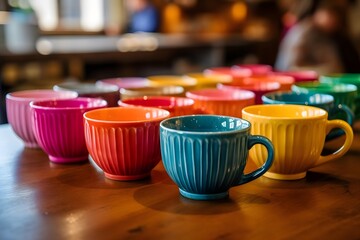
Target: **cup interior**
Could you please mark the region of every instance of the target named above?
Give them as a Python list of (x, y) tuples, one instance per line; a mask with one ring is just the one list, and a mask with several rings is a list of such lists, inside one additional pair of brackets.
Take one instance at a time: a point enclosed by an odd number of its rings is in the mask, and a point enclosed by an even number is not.
[(272, 92), (274, 93), (269, 93), (264, 95), (262, 98), (264, 103), (279, 104), (294, 104), (311, 105), (326, 104), (330, 104), (334, 101), (334, 97), (330, 95), (326, 94), (308, 94), (304, 93), (286, 92)]
[(117, 107), (112, 108), (104, 108), (91, 111), (85, 113), (84, 118), (91, 121), (101, 122), (108, 123), (116, 123), (137, 122), (145, 122), (162, 120), (169, 116), (169, 112), (165, 110), (157, 108), (143, 107), (123, 107), (125, 108)]
[(310, 106), (298, 105), (293, 105), (289, 104), (287, 105), (277, 104), (272, 105), (256, 105), (245, 107), (242, 111), (244, 115), (244, 113), (251, 116), (256, 117), (264, 118), (273, 120), (286, 119), (311, 119), (327, 117), (327, 112), (320, 108)]
[(197, 90), (186, 92), (186, 96), (193, 99), (204, 100), (245, 100), (255, 98), (255, 94), (253, 92), (244, 90), (236, 89), (199, 89), (201, 90)]
[(101, 99), (83, 98), (78, 98), (74, 99), (66, 99), (39, 101), (35, 101), (31, 103), (31, 107), (38, 109), (85, 109), (97, 107), (104, 107), (107, 105), (106, 101)]
[(189, 115), (187, 116), (181, 116), (167, 119), (161, 122), (160, 126), (168, 130), (179, 131), (191, 133), (224, 133), (228, 132), (248, 130), (250, 128), (250, 124), (248, 121), (238, 118), (224, 116), (214, 115)]

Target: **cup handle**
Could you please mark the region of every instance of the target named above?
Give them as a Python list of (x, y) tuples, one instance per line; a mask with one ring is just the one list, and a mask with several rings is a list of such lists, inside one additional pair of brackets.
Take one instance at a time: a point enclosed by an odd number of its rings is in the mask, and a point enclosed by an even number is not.
[(351, 127), (349, 124), (342, 120), (329, 120), (327, 123), (327, 132), (329, 132), (333, 129), (335, 128), (339, 128), (343, 130), (344, 131), (346, 136), (344, 144), (337, 150), (334, 153), (324, 156), (321, 155), (317, 162), (315, 163), (313, 167), (317, 166), (326, 162), (333, 160), (342, 156), (349, 150), (352, 144), (353, 138), (353, 132)]
[(245, 184), (246, 183), (256, 179), (257, 178), (263, 175), (272, 165), (274, 158), (274, 149), (273, 145), (269, 139), (265, 137), (257, 135), (250, 135), (248, 141), (248, 150), (249, 150), (256, 144), (262, 144), (267, 149), (268, 155), (266, 160), (262, 166), (256, 170), (250, 173), (244, 175), (240, 181), (237, 185)]
[[(331, 114), (335, 114), (340, 111), (344, 112), (346, 115), (346, 122), (351, 126), (353, 125), (354, 119), (355, 117), (353, 111), (346, 105), (342, 104), (338, 104)], [(342, 130), (338, 129), (339, 130), (331, 131), (326, 137), (326, 141), (328, 141), (336, 138), (344, 134), (344, 133)]]

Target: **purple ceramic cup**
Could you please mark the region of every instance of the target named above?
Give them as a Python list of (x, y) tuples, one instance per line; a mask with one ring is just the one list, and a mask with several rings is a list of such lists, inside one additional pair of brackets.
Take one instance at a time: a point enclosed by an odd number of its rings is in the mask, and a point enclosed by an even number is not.
[(7, 115), (8, 121), (14, 132), (24, 141), (25, 147), (32, 148), (38, 148), (39, 146), (36, 140), (35, 136), (33, 132), (33, 126), (30, 105), (29, 105), (31, 101), (41, 100), (60, 99), (72, 99), (77, 97), (79, 95), (75, 92), (71, 91), (58, 91), (42, 89), (43, 90), (26, 90), (13, 92), (6, 94), (6, 105)]

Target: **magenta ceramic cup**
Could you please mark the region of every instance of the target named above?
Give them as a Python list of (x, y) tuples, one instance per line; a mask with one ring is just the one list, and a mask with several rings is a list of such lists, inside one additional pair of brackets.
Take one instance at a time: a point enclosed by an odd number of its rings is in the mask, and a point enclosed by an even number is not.
[(30, 105), (29, 105), (31, 101), (39, 100), (60, 99), (70, 99), (75, 98), (79, 95), (75, 92), (71, 91), (57, 91), (51, 90), (44, 89), (40, 90), (26, 90), (13, 92), (6, 94), (6, 108), (8, 121), (14, 132), (24, 141), (25, 147), (32, 148), (38, 148), (39, 146), (36, 140), (33, 130), (33, 125), (32, 121)]
[(164, 109), (170, 112), (170, 117), (177, 116), (194, 114), (194, 100), (189, 98), (182, 97), (160, 96), (152, 96), (146, 97), (144, 97), (121, 100), (118, 102), (119, 106), (126, 107), (134, 106), (149, 107), (154, 107)]
[(40, 101), (35, 101), (30, 103), (33, 113), (34, 131), (36, 139), (41, 148), (48, 154), (51, 162), (58, 163), (73, 163), (88, 160), (88, 153), (85, 140), (83, 120), (83, 114), (88, 111), (108, 106), (105, 100), (97, 98), (77, 98), (75, 99)]

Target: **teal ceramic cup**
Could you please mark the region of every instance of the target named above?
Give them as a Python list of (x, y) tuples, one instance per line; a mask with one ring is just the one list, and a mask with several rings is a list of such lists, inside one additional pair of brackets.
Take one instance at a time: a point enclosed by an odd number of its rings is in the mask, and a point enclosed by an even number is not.
[[(274, 151), (272, 143), (265, 137), (257, 135), (250, 135), (251, 124), (247, 121), (240, 118), (216, 115), (189, 115), (175, 117), (164, 120), (160, 123), (160, 142), (163, 165), (170, 178), (174, 181), (179, 188), (181, 195), (188, 198), (198, 200), (207, 200), (220, 199), (228, 197), (229, 188), (247, 183), (254, 180), (264, 174), (271, 166), (273, 162)], [(267, 159), (261, 167), (248, 174), (244, 174), (244, 169), (246, 165), (249, 151), (256, 144), (262, 144), (267, 150), (268, 154)]]
[(360, 119), (360, 73), (357, 74), (353, 73), (341, 73), (343, 74), (338, 74), (324, 75), (320, 76), (319, 81), (324, 83), (337, 84), (341, 83), (350, 84), (357, 86), (357, 97), (355, 101), (355, 106), (356, 104), (355, 111), (355, 119)]
[[(292, 91), (299, 93), (313, 93), (328, 94), (334, 96), (334, 103), (337, 107), (339, 104), (344, 105), (350, 108), (350, 109), (354, 114), (356, 107), (355, 101), (357, 97), (357, 87), (352, 84), (346, 84), (340, 83), (336, 84), (316, 82), (305, 82), (301, 83), (297, 83), (291, 86)], [(339, 112), (336, 116), (332, 116), (336, 119), (346, 120), (347, 118), (345, 112)]]
[[(328, 112), (329, 120), (336, 119), (338, 113), (342, 112), (345, 114), (347, 123), (352, 126), (354, 119), (354, 115), (352, 111), (349, 107), (344, 104), (335, 105), (333, 96), (328, 94), (312, 93), (306, 93), (286, 92), (280, 91), (278, 92), (273, 92), (266, 94), (262, 96), (262, 100), (264, 104), (288, 104), (305, 105), (312, 106), (324, 109)], [(345, 133), (341, 129), (337, 129), (332, 131), (327, 135), (326, 140), (330, 140), (339, 137)]]

